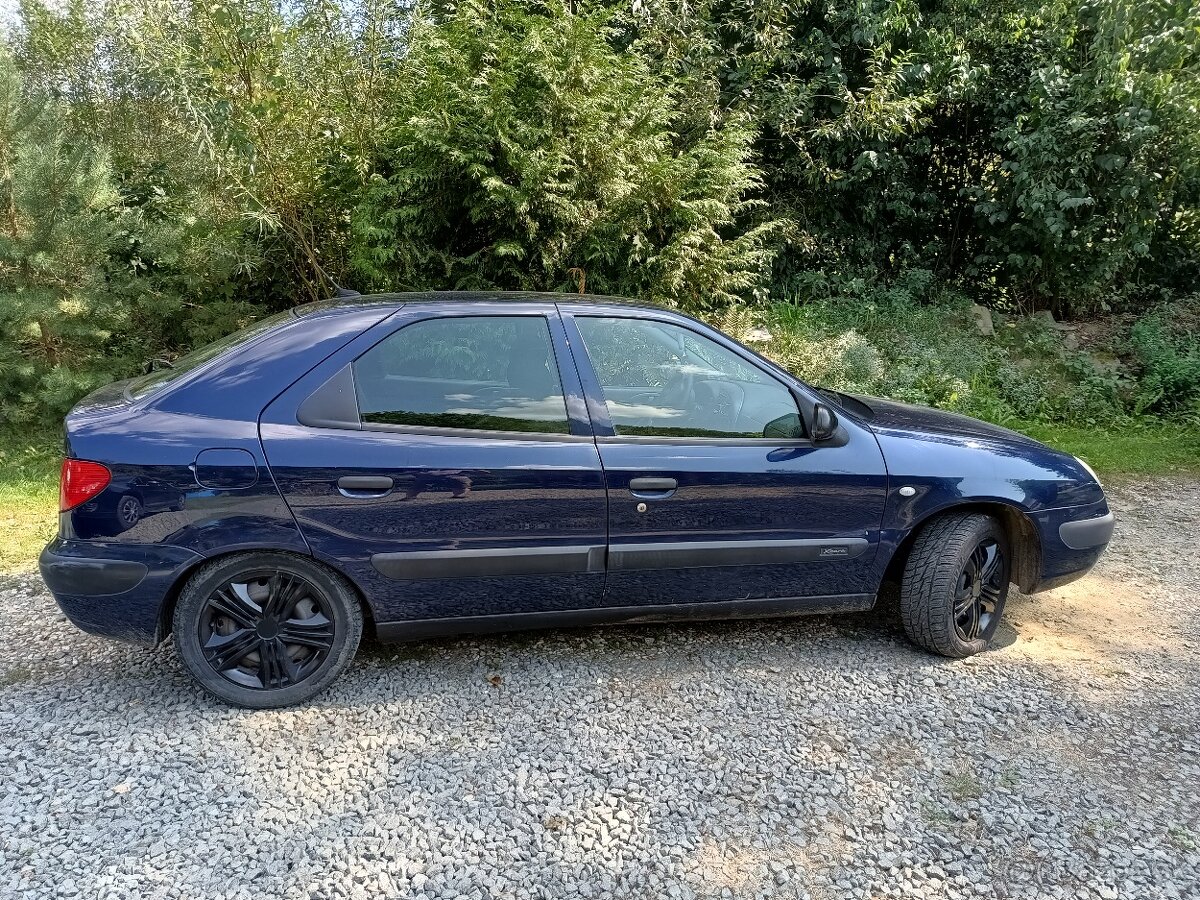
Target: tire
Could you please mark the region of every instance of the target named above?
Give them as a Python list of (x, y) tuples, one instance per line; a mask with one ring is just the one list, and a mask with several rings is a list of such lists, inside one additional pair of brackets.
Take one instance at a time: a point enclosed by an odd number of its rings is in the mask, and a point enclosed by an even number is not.
[(118, 501), (116, 513), (119, 527), (124, 531), (134, 527), (142, 518), (143, 508), (142, 501), (134, 494), (123, 494)]
[(983, 651), (992, 639), (1002, 616), (1009, 588), (1011, 557), (1007, 535), (1000, 523), (990, 516), (976, 512), (942, 516), (927, 524), (917, 536), (906, 564), (900, 590), (900, 612), (905, 632), (914, 643), (933, 653), (952, 658), (963, 658)]
[(323, 690), (348, 666), (358, 648), (363, 628), (363, 614), (357, 596), (348, 581), (339, 574), (307, 558), (284, 553), (256, 552), (232, 556), (207, 564), (195, 572), (184, 587), (174, 611), (173, 628), (177, 649), (184, 666), (208, 693), (231, 704), (254, 709), (276, 708), (307, 702)]

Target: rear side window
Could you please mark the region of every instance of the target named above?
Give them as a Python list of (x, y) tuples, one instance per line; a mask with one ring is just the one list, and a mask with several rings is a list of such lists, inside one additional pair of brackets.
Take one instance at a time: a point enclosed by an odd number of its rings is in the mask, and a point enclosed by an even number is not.
[(566, 406), (546, 319), (540, 316), (476, 316), (428, 319), (400, 329), (353, 362), (353, 369), (360, 413), (363, 423), (455, 429), (569, 434)]

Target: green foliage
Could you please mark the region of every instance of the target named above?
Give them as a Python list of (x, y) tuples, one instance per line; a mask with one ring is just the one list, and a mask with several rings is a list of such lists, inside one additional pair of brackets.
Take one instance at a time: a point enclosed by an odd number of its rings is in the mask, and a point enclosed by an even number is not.
[(752, 134), (735, 120), (717, 126), (689, 114), (689, 90), (705, 87), (662, 78), (637, 54), (616, 52), (609, 44), (604, 14), (568, 14), (559, 3), (471, 2), (459, 4), (444, 22), (418, 21), (411, 54), (397, 81), (397, 102), (384, 129), (376, 172), (354, 214), (354, 269), (372, 288), (555, 289), (631, 295), (697, 307), (731, 299), (759, 287), (769, 255), (763, 245), (771, 223), (748, 227), (749, 196), (761, 183), (749, 159)]
[[(1089, 355), (1064, 349), (1060, 336), (1038, 320), (998, 318), (996, 337), (981, 336), (971, 322), (967, 301), (952, 292), (919, 303), (911, 293), (895, 289), (869, 299), (851, 296), (802, 304), (777, 304), (764, 317), (745, 307), (723, 312), (713, 323), (739, 337), (807, 381), (830, 389), (881, 396), (948, 409), (1003, 424), (1037, 421), (1076, 426), (1123, 426), (1142, 411), (1130, 379), (1100, 370)], [(910, 287), (926, 280), (919, 274), (907, 280)], [(764, 328), (771, 338), (760, 340)]]
[(80, 394), (105, 379), (109, 365), (102, 349), (112, 335), (127, 325), (120, 310), (98, 301), (98, 288), (104, 283), (107, 258), (119, 238), (111, 211), (117, 200), (106, 154), (69, 134), (63, 109), (54, 100), (38, 104), (23, 102), (21, 81), (10, 54), (0, 49), (0, 294), (0, 330), (7, 338), (0, 346), (0, 416), (13, 423), (28, 421), (40, 405), (63, 412)]
[(1156, 311), (1133, 326), (1129, 341), (1130, 347), (1142, 371), (1138, 381), (1135, 402), (1137, 411), (1165, 414), (1188, 412), (1193, 420), (1200, 420), (1200, 328), (1196, 327), (1200, 318), (1200, 304), (1193, 298), (1193, 308), (1180, 312), (1183, 323), (1176, 323), (1166, 310)]
[(1199, 255), (1200, 9), (1185, 0), (1051, 0), (1044, 2), (965, 0), (941, 4), (804, 2), (772, 5), (745, 0), (645, 0), (644, 15), (629, 19), (640, 46), (687, 72), (706, 71), (721, 85), (723, 108), (749, 111), (760, 132), (758, 143), (772, 209), (788, 216), (787, 240), (776, 259), (776, 286), (789, 295), (817, 299), (843, 293), (846, 280), (888, 281), (909, 268), (924, 268), (1000, 305), (1082, 313), (1120, 301), (1126, 284), (1147, 276), (1177, 287), (1190, 285)]
[(749, 110), (760, 131), (759, 145), (772, 204), (788, 215), (791, 224), (775, 270), (778, 286), (810, 296), (823, 296), (822, 288), (860, 272), (874, 274), (923, 265), (934, 258), (928, 243), (939, 231), (938, 209), (945, 200), (926, 185), (931, 145), (924, 136), (939, 98), (960, 98), (975, 76), (969, 55), (949, 28), (940, 27), (913, 4), (816, 3), (763, 4), (748, 0), (702, 0), (697, 6), (666, 0), (651, 5), (643, 43), (681, 66), (709, 71), (721, 86), (723, 106)]
[[(187, 186), (168, 194), (166, 173), (140, 183), (116, 170), (113, 153), (83, 132), (68, 101), (52, 93), (33, 93), (23, 84), (11, 53), (0, 47), (0, 335), (0, 415), (9, 423), (55, 422), (83, 394), (104, 383), (135, 373), (153, 352), (192, 342), (199, 332), (190, 327), (197, 305), (187, 303), (186, 292), (200, 286), (211, 303), (217, 304), (244, 254), (231, 246), (212, 216), (203, 215), (212, 203)], [(194, 317), (203, 320), (215, 307), (209, 306)]]
[[(1195, 345), (1175, 302), (1200, 281), (1200, 7), (1185, 0), (948, 0), (944, 3), (720, 0), (511, 0), (413, 4), (413, 0), (226, 0), (202, 4), (157, 0), (24, 0), (0, 62), (0, 417), (16, 423), (53, 422), (87, 389), (229, 332), (249, 320), (329, 293), (336, 281), (360, 288), (534, 288), (627, 294), (715, 315), (768, 320), (789, 363), (815, 379), (1002, 419), (1101, 424), (1143, 414), (1196, 422)], [(1062, 349), (1058, 334), (1020, 318), (1042, 308), (1066, 318), (1113, 312), (1127, 317), (1112, 369)], [(995, 340), (946, 338), (946, 319), (964, 320), (967, 296), (1007, 315)]]
[(1002, 71), (1021, 79), (1016, 92), (994, 102), (992, 140), (1000, 162), (981, 173), (975, 210), (986, 230), (976, 241), (979, 250), (972, 270), (1003, 280), (1018, 299), (1044, 299), (1063, 312), (1106, 304), (1105, 296), (1154, 261), (1157, 242), (1197, 245), (1196, 223), (1179, 218), (1180, 205), (1191, 203), (1197, 187), (1197, 101), (1200, 97), (1200, 14), (1192, 4), (1173, 2), (1104, 2), (1055, 3), (1042, 10), (1036, 39), (1045, 49), (1016, 72), (1010, 59)]

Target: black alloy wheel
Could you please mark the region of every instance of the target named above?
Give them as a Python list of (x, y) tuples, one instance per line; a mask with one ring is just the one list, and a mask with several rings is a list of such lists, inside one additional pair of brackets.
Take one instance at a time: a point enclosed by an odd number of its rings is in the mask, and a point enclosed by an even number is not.
[(993, 620), (1006, 585), (999, 580), (1008, 574), (1003, 551), (996, 540), (986, 539), (976, 545), (960, 575), (954, 597), (954, 615), (957, 634), (965, 642), (974, 641), (983, 633), (991, 633)]
[(927, 523), (917, 535), (905, 564), (900, 593), (900, 612), (906, 633), (913, 642), (934, 653), (955, 658), (968, 656), (985, 650), (996, 633), (1007, 598), (1011, 571), (1008, 537), (1004, 527), (993, 517), (983, 513), (949, 513)]
[(246, 572), (218, 587), (209, 597), (198, 622), (198, 635), (205, 659), (215, 672), (235, 684), (254, 689), (276, 690), (300, 683), (317, 671), (328, 656), (333, 643), (333, 623), (328, 601), (319, 589), (301, 577), (286, 572)]
[(181, 660), (192, 676), (210, 693), (226, 701), (251, 708), (275, 708), (308, 701), (327, 686), (348, 665), (357, 649), (363, 629), (363, 611), (355, 591), (342, 575), (308, 558), (288, 553), (258, 552), (230, 556), (202, 566), (187, 582), (174, 609), (173, 630)]

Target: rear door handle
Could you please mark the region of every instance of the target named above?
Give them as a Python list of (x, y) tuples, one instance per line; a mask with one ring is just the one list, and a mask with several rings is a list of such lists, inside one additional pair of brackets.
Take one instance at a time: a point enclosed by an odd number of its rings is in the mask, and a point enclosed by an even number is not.
[(629, 483), (629, 490), (636, 494), (644, 493), (657, 494), (671, 493), (679, 487), (676, 479), (667, 477), (639, 477), (631, 479)]
[(339, 490), (346, 496), (382, 495), (390, 491), (394, 485), (394, 481), (391, 477), (383, 476), (342, 476), (337, 482)]

